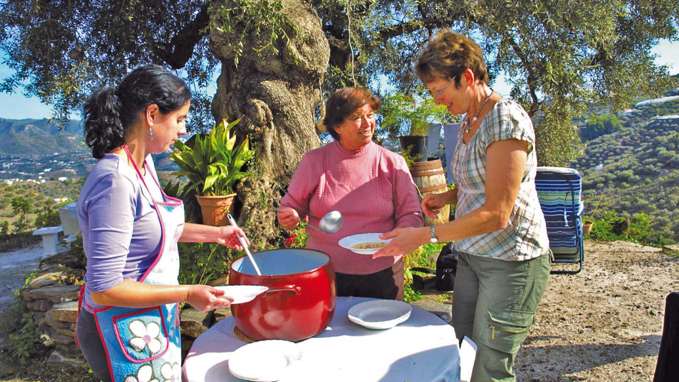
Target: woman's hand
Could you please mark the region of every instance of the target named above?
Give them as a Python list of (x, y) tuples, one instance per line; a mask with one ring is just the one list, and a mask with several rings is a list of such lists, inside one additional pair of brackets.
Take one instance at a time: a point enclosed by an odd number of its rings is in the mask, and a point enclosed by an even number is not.
[(300, 218), (298, 212), (294, 209), (290, 207), (280, 207), (277, 212), (277, 216), (278, 222), (283, 228), (290, 230), (295, 228), (300, 222)]
[(189, 285), (186, 297), (186, 301), (199, 311), (207, 311), (227, 307), (231, 305), (231, 300), (224, 296), (224, 291), (207, 285)]
[(443, 193), (433, 194), (426, 194), (423, 199), (421, 203), (421, 207), (424, 214), (432, 218), (435, 218), (444, 206), (449, 203), (449, 196), (447, 191)]
[(241, 228), (232, 226), (220, 226), (217, 238), (215, 239), (215, 243), (225, 246), (229, 248), (239, 250), (243, 250), (238, 239), (239, 236), (244, 238), (249, 245), (249, 242)]
[(390, 243), (378, 251), (371, 257), (374, 259), (386, 256), (399, 256), (408, 254), (429, 241), (430, 235), (429, 227), (409, 227), (407, 228), (399, 228), (385, 233), (380, 236), (381, 239), (391, 239)]

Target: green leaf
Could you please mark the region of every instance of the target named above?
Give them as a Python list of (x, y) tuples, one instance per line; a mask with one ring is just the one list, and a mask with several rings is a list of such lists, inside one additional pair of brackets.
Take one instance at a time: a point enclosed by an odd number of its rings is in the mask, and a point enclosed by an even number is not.
[(208, 134), (202, 135), (197, 135), (193, 138), (191, 147), (183, 142), (177, 142), (174, 150), (170, 157), (181, 168), (177, 175), (187, 177), (192, 189), (203, 195), (215, 195), (232, 193), (234, 184), (251, 174), (240, 170), (246, 163), (254, 157), (254, 153), (249, 147), (249, 141), (247, 136), (236, 146), (237, 136), (231, 133), (240, 120), (229, 122), (224, 118), (212, 128)]
[(211, 175), (207, 177), (206, 177), (204, 185), (202, 191), (204, 193), (208, 193), (211, 187), (213, 187), (214, 183), (218, 180), (219, 176), (215, 174), (216, 175)]

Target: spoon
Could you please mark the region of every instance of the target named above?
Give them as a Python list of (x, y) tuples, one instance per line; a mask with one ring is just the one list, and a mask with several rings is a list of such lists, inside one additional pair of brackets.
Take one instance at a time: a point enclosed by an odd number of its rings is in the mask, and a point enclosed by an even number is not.
[(342, 225), (342, 219), (343, 221), (342, 215), (338, 210), (334, 210), (325, 214), (320, 220), (319, 225), (319, 229), (324, 232), (329, 233), (335, 233), (341, 229)]
[[(258, 276), (261, 276), (262, 274), (254, 259), (254, 258), (250, 252), (248, 247), (247, 242), (243, 236), (239, 235), (237, 235), (238, 240), (240, 244), (246, 253)], [(238, 227), (237, 223), (236, 222), (233, 217), (229, 214), (227, 214), (227, 218), (231, 226)]]

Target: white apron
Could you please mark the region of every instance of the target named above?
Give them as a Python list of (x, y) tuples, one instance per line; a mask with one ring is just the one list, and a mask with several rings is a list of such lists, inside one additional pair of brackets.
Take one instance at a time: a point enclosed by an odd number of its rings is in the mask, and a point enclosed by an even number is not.
[[(93, 309), (99, 335), (106, 354), (111, 382), (159, 381), (181, 381), (181, 350), (180, 319), (177, 303), (144, 308), (104, 307)], [(152, 175), (163, 196), (163, 201), (156, 201), (128, 150), (124, 147), (126, 153), (133, 164), (138, 177), (151, 200), (158, 216), (161, 228), (161, 246), (151, 267), (137, 280), (142, 283), (165, 285), (178, 285), (179, 261), (177, 243), (182, 233), (184, 225), (184, 210), (182, 201), (165, 194), (158, 183), (156, 175)]]

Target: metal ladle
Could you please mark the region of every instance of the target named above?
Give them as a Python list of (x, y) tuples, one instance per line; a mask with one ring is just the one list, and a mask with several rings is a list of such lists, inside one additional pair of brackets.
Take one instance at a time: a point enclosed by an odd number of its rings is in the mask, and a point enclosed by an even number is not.
[[(262, 274), (249, 249), (246, 238), (240, 235), (237, 235), (237, 238), (241, 246), (246, 253), (247, 256), (254, 268), (258, 276), (261, 276)], [(227, 214), (227, 218), (230, 224), (235, 227), (239, 227), (238, 226), (234, 218), (229, 214)]]
[(342, 215), (338, 210), (334, 210), (325, 214), (320, 220), (319, 225), (319, 229), (324, 232), (329, 233), (335, 233), (341, 229), (343, 220)]

